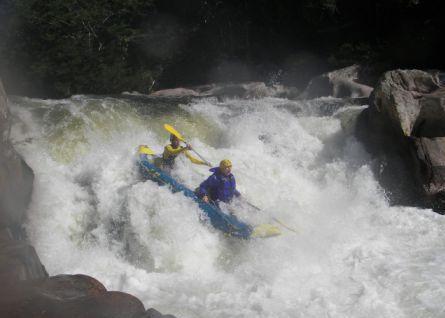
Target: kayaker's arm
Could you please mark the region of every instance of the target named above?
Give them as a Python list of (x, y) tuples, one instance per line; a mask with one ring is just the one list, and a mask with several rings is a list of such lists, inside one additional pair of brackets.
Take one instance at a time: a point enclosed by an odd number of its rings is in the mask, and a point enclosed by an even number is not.
[(165, 146), (163, 154), (163, 158), (166, 159), (172, 156), (176, 157), (179, 154), (184, 151), (185, 151), (186, 148), (183, 147), (173, 148), (172, 145), (168, 144), (170, 145)]

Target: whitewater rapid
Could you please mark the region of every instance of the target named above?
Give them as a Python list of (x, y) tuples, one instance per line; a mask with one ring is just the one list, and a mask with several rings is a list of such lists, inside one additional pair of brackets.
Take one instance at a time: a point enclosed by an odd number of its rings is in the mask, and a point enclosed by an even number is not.
[[(272, 98), (253, 100), (197, 100), (190, 103), (161, 103), (133, 95), (124, 95), (117, 97), (74, 96), (66, 100), (10, 99), (13, 119), (12, 142), (35, 173), (34, 190), (26, 225), (27, 234), (50, 275), (83, 273), (99, 279), (108, 290), (119, 290), (133, 294), (143, 301), (145, 306), (183, 318), (212, 317), (349, 317), (360, 318), (445, 317), (445, 245), (444, 216), (417, 208), (389, 206), (386, 196), (371, 172), (372, 159), (351, 134), (355, 116), (362, 108), (352, 105), (337, 109), (332, 99), (301, 102)], [(198, 206), (180, 193), (174, 194), (150, 181), (140, 182), (136, 167), (136, 147), (144, 143), (161, 153), (169, 135), (162, 128), (163, 123), (170, 123), (183, 133), (198, 152), (214, 164), (225, 158), (231, 159), (239, 190), (247, 200), (264, 210), (259, 217), (240, 210), (241, 217), (270, 219), (275, 216), (298, 233), (282, 229), (283, 235), (274, 238), (243, 241), (228, 238), (213, 228), (200, 222)], [(210, 174), (206, 167), (193, 165), (185, 158), (180, 158), (171, 174), (192, 189)]]

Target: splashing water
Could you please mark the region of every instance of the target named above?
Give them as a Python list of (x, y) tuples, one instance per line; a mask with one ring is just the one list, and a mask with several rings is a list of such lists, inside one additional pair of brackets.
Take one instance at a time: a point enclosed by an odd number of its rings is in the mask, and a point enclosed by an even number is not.
[[(35, 172), (34, 191), (27, 224), (27, 232), (49, 274), (82, 273), (98, 278), (110, 290), (119, 290), (135, 294), (149, 307), (183, 317), (445, 317), (445, 267), (445, 218), (428, 210), (404, 207), (390, 207), (369, 166), (371, 159), (346, 128), (360, 107), (325, 110), (323, 100), (300, 102), (278, 99), (216, 101), (211, 99), (195, 101), (189, 104), (162, 104), (158, 101), (122, 95), (118, 98), (77, 96), (65, 100), (49, 101), (13, 97), (11, 108), (13, 119), (12, 138), (15, 146)], [(143, 182), (138, 179), (135, 150), (139, 144), (147, 144), (160, 153), (169, 136), (162, 128), (163, 123), (170, 123), (185, 135), (200, 154), (215, 164), (225, 157), (232, 160), (239, 190), (250, 201), (263, 209), (262, 217), (276, 217), (298, 233), (282, 229), (283, 235), (269, 239), (244, 241), (229, 238), (199, 220), (199, 210), (196, 204), (179, 193), (174, 194), (150, 181)], [(193, 189), (210, 174), (205, 167), (193, 165), (184, 158), (179, 158), (172, 175)]]

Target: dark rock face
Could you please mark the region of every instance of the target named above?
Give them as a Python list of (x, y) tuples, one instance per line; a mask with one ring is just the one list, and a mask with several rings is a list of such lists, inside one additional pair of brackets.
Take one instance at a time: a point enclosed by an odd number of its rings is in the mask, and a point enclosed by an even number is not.
[(427, 206), (441, 212), (445, 211), (445, 172), (445, 91), (439, 79), (440, 73), (434, 71), (428, 72), (417, 70), (396, 70), (385, 73), (380, 80), (370, 99), (370, 107), (360, 115), (356, 131), (357, 137), (363, 141), (368, 151), (374, 154), (379, 161), (376, 169), (384, 187), (392, 194), (393, 203)]
[(309, 99), (326, 96), (329, 96), (341, 98), (354, 98), (369, 97), (373, 89), (373, 88), (367, 85), (359, 83), (360, 79), (359, 76), (361, 67), (358, 65), (353, 65), (348, 67), (338, 70), (323, 74), (312, 79), (303, 93), (301, 97), (304, 98)]
[(441, 212), (445, 212), (445, 137), (429, 138), (420, 137), (414, 139), (414, 148), (417, 152), (414, 154), (416, 161), (416, 177), (418, 182), (422, 187), (423, 192), (426, 194), (429, 202), (432, 207)]
[(44, 278), (48, 276), (35, 251), (32, 246), (22, 241), (14, 240), (9, 229), (2, 229), (0, 237), (0, 277), (3, 286), (10, 286), (20, 281), (33, 280)]
[(0, 228), (7, 227), (11, 229), (12, 233), (16, 237), (20, 235), (20, 227), (24, 217), (26, 209), (32, 193), (32, 185), (34, 176), (32, 171), (26, 163), (24, 162), (13, 148), (9, 141), (10, 124), (9, 121), (9, 110), (7, 106), (7, 99), (2, 84), (0, 83), (0, 177)]
[(375, 90), (374, 99), (374, 104), (377, 110), (390, 121), (393, 130), (398, 134), (406, 136), (413, 136), (416, 122), (422, 109), (424, 112), (424, 116), (434, 116), (429, 106), (422, 107), (432, 98), (427, 96), (439, 89), (438, 80), (437, 76), (422, 71), (416, 70), (405, 71), (400, 70), (385, 73), (379, 83)]

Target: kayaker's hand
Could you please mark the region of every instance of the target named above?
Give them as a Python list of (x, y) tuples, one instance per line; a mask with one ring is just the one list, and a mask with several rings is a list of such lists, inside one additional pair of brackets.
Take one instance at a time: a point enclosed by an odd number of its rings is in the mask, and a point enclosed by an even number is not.
[(212, 167), (212, 164), (210, 162), (206, 162), (205, 165), (209, 166), (207, 167)]
[(190, 144), (186, 144), (186, 145), (185, 149), (188, 150), (192, 150), (192, 146)]
[(209, 199), (207, 195), (205, 195), (202, 199), (205, 203), (209, 203)]

